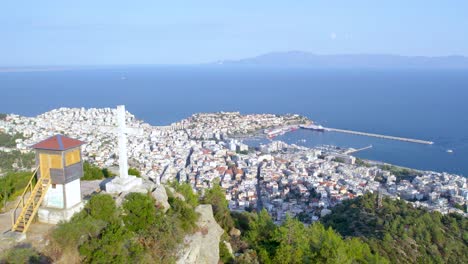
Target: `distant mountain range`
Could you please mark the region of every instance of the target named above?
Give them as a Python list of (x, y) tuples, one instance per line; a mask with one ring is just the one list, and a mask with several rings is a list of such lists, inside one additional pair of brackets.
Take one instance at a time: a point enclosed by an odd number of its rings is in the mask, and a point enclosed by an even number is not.
[(319, 55), (307, 52), (297, 51), (290, 51), (288, 52), (274, 52), (265, 54), (255, 57), (236, 60), (228, 60), (215, 62), (218, 64), (227, 65), (239, 65), (293, 67), (339, 68), (429, 68), (464, 68), (468, 69), (468, 57), (460, 56), (443, 56), (437, 57), (415, 56), (407, 56), (380, 54), (351, 54), (329, 55)]

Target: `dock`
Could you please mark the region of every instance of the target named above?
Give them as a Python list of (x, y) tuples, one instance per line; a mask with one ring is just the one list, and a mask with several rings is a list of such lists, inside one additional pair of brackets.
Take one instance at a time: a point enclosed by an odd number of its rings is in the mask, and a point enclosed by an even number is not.
[(359, 149), (356, 149), (352, 148), (344, 152), (346, 153), (343, 154), (349, 154), (347, 155), (354, 153), (362, 151), (369, 149), (370, 149), (374, 146), (370, 145)]
[(431, 145), (435, 143), (431, 141), (430, 141), (408, 138), (392, 136), (378, 134), (363, 132), (348, 130), (332, 128), (324, 128), (325, 131), (344, 133), (356, 135), (373, 137), (385, 139), (401, 141), (413, 143), (424, 144)]

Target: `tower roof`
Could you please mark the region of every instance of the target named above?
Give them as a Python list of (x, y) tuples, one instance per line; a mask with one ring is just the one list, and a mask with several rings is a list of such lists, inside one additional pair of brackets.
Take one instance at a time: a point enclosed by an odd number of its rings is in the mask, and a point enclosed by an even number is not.
[(31, 148), (38, 149), (51, 150), (62, 151), (80, 146), (85, 143), (85, 142), (75, 139), (74, 139), (58, 134), (35, 144)]

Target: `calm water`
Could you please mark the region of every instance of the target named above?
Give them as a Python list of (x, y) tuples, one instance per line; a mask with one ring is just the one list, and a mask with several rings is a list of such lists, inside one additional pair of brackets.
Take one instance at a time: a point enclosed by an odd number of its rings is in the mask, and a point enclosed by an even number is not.
[[(114, 107), (118, 104), (125, 104), (128, 110), (141, 119), (155, 125), (168, 124), (197, 112), (212, 111), (240, 111), (244, 113), (296, 113), (304, 115), (325, 126), (428, 140), (436, 142), (430, 146), (333, 133), (318, 133), (310, 131), (298, 131), (279, 138), (291, 143), (306, 139), (305, 145), (333, 144), (345, 147), (362, 147), (372, 144), (373, 149), (360, 152), (357, 156), (415, 168), (451, 172), (468, 176), (468, 71), (392, 70), (381, 71), (361, 70), (340, 70), (210, 67), (160, 67), (124, 67), (102, 70), (79, 70), (55, 72), (0, 73), (0, 112), (14, 113), (33, 116), (58, 107)], [(454, 153), (448, 154), (446, 149), (453, 149)]]

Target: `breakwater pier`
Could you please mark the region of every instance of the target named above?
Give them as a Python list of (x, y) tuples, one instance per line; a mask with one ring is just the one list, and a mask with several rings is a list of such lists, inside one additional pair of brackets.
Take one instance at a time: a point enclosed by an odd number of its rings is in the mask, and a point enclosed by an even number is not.
[(350, 154), (358, 152), (365, 150), (370, 149), (374, 146), (370, 145), (359, 149), (356, 149), (352, 148), (348, 150), (345, 152), (343, 153), (346, 154)]
[(332, 128), (324, 128), (325, 131), (335, 132), (351, 134), (356, 135), (373, 137), (385, 139), (401, 141), (413, 143), (424, 144), (431, 145), (435, 143), (431, 141), (430, 141), (408, 138), (400, 137), (385, 135), (371, 133), (363, 132), (348, 130)]

